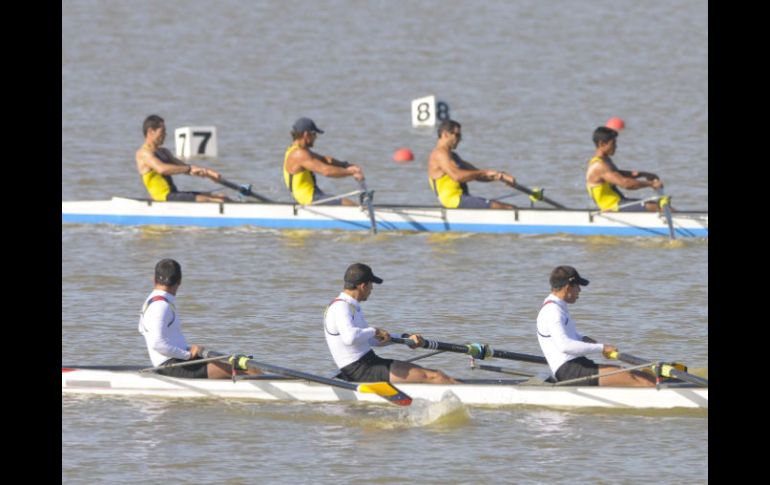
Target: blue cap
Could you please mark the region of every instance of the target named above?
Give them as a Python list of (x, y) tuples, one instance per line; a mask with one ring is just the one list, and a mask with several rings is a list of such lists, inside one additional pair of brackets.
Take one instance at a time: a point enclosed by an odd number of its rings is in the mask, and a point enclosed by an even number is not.
[(321, 130), (315, 125), (312, 119), (308, 118), (302, 117), (295, 122), (293, 126), (293, 131), (297, 133), (310, 132), (314, 132), (322, 134), (325, 132)]

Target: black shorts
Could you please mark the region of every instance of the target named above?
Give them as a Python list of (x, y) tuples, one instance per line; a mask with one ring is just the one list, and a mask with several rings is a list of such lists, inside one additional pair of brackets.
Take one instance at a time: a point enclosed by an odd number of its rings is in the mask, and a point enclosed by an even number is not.
[(393, 359), (385, 359), (378, 356), (371, 350), (357, 361), (347, 365), (340, 370), (339, 377), (346, 381), (357, 382), (390, 382), (390, 369)]
[[(202, 362), (183, 366), (173, 367), (165, 369), (159, 369), (155, 372), (159, 374), (172, 377), (189, 378), (195, 378), (204, 379), (208, 378), (207, 362)], [(189, 361), (173, 358), (162, 363), (160, 367), (168, 365), (185, 362), (191, 362)]]
[[(556, 372), (555, 377), (557, 381), (563, 381), (590, 376), (598, 376), (599, 372), (599, 365), (585, 357), (582, 356), (568, 361), (561, 365)], [(598, 378), (594, 379), (589, 379), (579, 382), (574, 383), (573, 385), (588, 386), (599, 386)]]
[(196, 202), (196, 196), (200, 194), (200, 192), (171, 192), (166, 196), (166, 201), (191, 202)]

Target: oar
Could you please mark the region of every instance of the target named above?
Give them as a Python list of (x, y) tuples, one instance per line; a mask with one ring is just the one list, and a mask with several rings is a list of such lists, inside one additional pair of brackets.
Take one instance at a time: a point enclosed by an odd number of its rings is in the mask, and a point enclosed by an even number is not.
[(656, 190), (660, 198), (659, 204), (664, 210), (664, 214), (668, 225), (670, 237), (671, 241), (675, 239), (675, 233), (672, 220), (670, 204), (670, 198), (664, 194), (663, 188), (661, 188)]
[(535, 191), (527, 187), (521, 185), (516, 181), (513, 186), (516, 189), (529, 195), (532, 200), (541, 200), (557, 208), (562, 209), (566, 209), (565, 206), (554, 201), (543, 195), (542, 190)]
[[(401, 406), (409, 406), (413, 399), (388, 382), (380, 382), (356, 384), (345, 381), (335, 379), (331, 379), (299, 371), (257, 361), (241, 355), (234, 364), (238, 368), (242, 369), (246, 367), (265, 371), (285, 376), (358, 392), (376, 394), (394, 404)], [(204, 349), (201, 355), (204, 358), (218, 357), (227, 355)]]
[[(482, 360), (489, 357), (523, 361), (542, 364), (547, 364), (546, 358), (539, 356), (512, 352), (494, 349), (488, 345), (476, 343), (462, 345), (458, 344), (448, 343), (424, 339), (422, 348), (434, 350), (441, 350), (470, 355), (475, 358)], [(414, 341), (407, 338), (410, 334), (402, 334), (402, 337), (397, 337), (391, 336), (391, 341), (395, 343), (403, 344), (413, 348), (415, 345)]]
[(660, 365), (660, 374), (664, 377), (671, 377), (698, 385), (704, 387), (708, 387), (708, 380), (688, 373), (678, 369), (673, 365), (664, 363), (656, 364), (649, 360), (638, 357), (625, 353), (614, 352), (609, 355), (609, 358), (619, 360), (634, 365), (640, 365), (647, 364), (653, 367)]
[(372, 201), (372, 197), (373, 193), (368, 191), (365, 180), (363, 179), (359, 181), (360, 188), (364, 191), (363, 197), (366, 202), (371, 224), (371, 230), (372, 234), (376, 234), (377, 230), (374, 210)]
[(272, 203), (276, 203), (276, 202), (268, 198), (256, 193), (252, 191), (251, 184), (237, 184), (233, 182), (227, 180), (221, 177), (217, 182), (217, 183), (234, 190), (238, 192), (243, 195), (250, 196), (262, 202)]

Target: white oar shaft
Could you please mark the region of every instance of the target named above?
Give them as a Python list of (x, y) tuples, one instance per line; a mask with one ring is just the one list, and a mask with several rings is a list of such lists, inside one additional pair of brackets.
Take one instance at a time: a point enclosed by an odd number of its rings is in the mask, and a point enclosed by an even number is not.
[(599, 378), (636, 370), (644, 369), (649, 367), (649, 364), (645, 364), (626, 368), (621, 368), (617, 370), (591, 376), (587, 376), (558, 382), (553, 385), (556, 386), (560, 386), (573, 384), (579, 382), (586, 381)]
[(350, 196), (361, 194), (363, 191), (361, 190), (351, 191), (351, 192), (340, 195), (330, 197), (322, 199), (312, 202), (308, 204), (301, 205), (301, 207), (306, 207), (323, 204), (324, 203), (340, 199)]
[[(659, 200), (661, 198), (658, 196), (653, 196), (638, 200), (619, 205), (617, 208), (618, 210), (624, 208), (639, 204), (645, 204), (646, 202), (650, 202)], [(590, 216), (596, 215), (600, 215), (606, 213), (611, 213), (616, 211), (609, 209), (600, 210), (589, 212)]]

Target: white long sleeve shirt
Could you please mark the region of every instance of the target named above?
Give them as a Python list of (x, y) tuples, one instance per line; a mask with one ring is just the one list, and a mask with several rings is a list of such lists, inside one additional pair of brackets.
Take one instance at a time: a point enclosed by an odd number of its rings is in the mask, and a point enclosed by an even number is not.
[(376, 331), (374, 327), (369, 327), (365, 319), (359, 302), (342, 291), (326, 310), (324, 318), (324, 332), (327, 344), (337, 367), (342, 368), (358, 360), (380, 342), (374, 336)]
[(588, 343), (582, 341), (583, 336), (577, 332), (574, 322), (571, 318), (565, 301), (552, 294), (550, 294), (544, 301), (537, 318), (537, 329), (538, 339), (544, 356), (554, 374), (562, 364), (577, 357), (603, 351), (603, 343)]
[[(189, 360), (191, 356), (184, 336), (181, 331), (181, 321), (174, 307), (175, 296), (162, 290), (153, 290), (146, 300), (139, 318), (138, 330), (144, 336), (151, 361), (153, 366), (157, 366), (171, 358)], [(151, 299), (157, 296), (164, 297), (168, 301), (157, 300), (150, 303)]]

